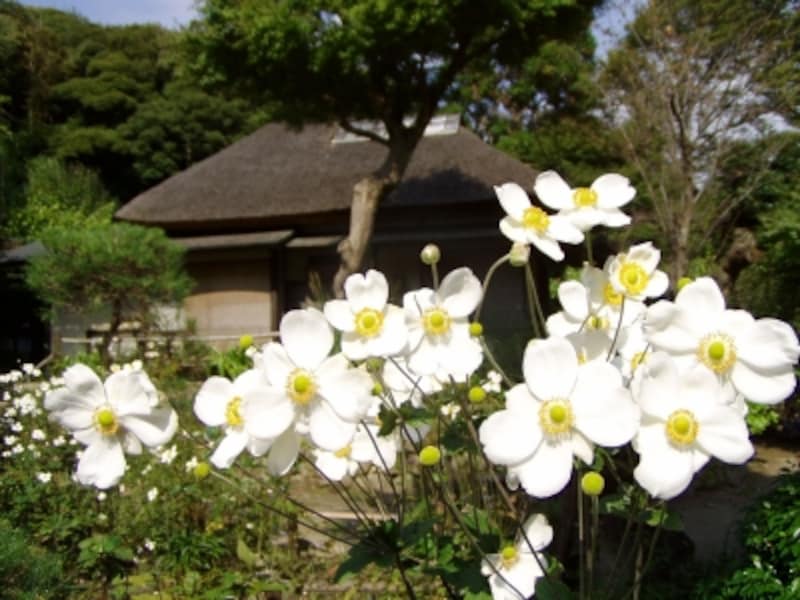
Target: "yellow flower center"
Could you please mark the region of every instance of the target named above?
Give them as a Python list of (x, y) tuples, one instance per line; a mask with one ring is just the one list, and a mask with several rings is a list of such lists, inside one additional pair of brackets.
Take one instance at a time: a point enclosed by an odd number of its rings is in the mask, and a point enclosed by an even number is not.
[(723, 374), (729, 371), (735, 363), (737, 357), (736, 350), (733, 340), (730, 336), (722, 333), (713, 333), (704, 337), (700, 342), (697, 352), (698, 359), (710, 369), (718, 374)]
[(539, 233), (544, 233), (548, 229), (550, 219), (546, 212), (539, 208), (540, 207), (531, 206), (524, 211), (522, 221), (525, 228), (534, 230)]
[(502, 568), (507, 570), (514, 566), (518, 562), (519, 558), (519, 554), (515, 547), (511, 546), (505, 546), (501, 551), (500, 555)]
[(334, 452), (334, 456), (338, 458), (349, 458), (352, 452), (352, 448), (349, 444)]
[(612, 306), (617, 307), (621, 305), (623, 300), (623, 295), (617, 291), (611, 284), (612, 283), (607, 283), (604, 288), (603, 292), (604, 302), (608, 305)]
[(355, 327), (358, 334), (363, 337), (373, 337), (377, 335), (381, 332), (384, 318), (383, 313), (371, 308), (364, 308), (355, 315)]
[(572, 410), (569, 401), (565, 399), (554, 399), (543, 403), (539, 410), (539, 415), (540, 425), (544, 433), (551, 438), (558, 438), (570, 432), (574, 419)]
[(244, 422), (244, 420), (240, 413), (240, 407), (242, 400), (239, 396), (234, 397), (227, 403), (225, 413), (226, 422), (232, 427), (240, 427)]
[(94, 418), (96, 429), (102, 434), (108, 436), (115, 435), (119, 427), (119, 425), (116, 416), (112, 410), (108, 407), (103, 407), (95, 412)]
[(302, 369), (297, 369), (290, 374), (287, 384), (287, 392), (291, 399), (297, 404), (303, 406), (309, 403), (316, 393), (317, 387), (312, 376), (309, 372)]
[(667, 436), (672, 443), (678, 447), (685, 448), (693, 444), (697, 436), (699, 428), (699, 424), (692, 413), (690, 411), (681, 409), (674, 412), (668, 417), (666, 424), (666, 432)]
[(426, 332), (431, 335), (444, 335), (449, 331), (451, 323), (450, 317), (444, 309), (436, 307), (425, 311), (423, 315), (423, 327)]
[(635, 296), (640, 295), (646, 289), (649, 282), (649, 276), (641, 265), (635, 262), (627, 261), (623, 263), (619, 272), (619, 281), (629, 296)]
[(576, 188), (573, 193), (573, 201), (576, 207), (581, 208), (594, 207), (597, 202), (597, 193), (589, 188)]

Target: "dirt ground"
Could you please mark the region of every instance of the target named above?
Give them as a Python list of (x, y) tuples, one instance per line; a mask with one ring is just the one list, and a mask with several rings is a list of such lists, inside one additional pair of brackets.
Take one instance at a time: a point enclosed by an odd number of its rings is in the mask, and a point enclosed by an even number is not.
[(747, 507), (771, 488), (782, 474), (800, 471), (800, 443), (790, 444), (782, 443), (756, 442), (756, 455), (744, 467), (715, 465), (708, 465), (713, 469), (685, 494), (674, 501), (672, 506), (682, 517), (687, 535), (693, 541), (695, 558), (701, 560), (709, 560), (736, 553), (741, 550), (737, 541), (737, 525)]

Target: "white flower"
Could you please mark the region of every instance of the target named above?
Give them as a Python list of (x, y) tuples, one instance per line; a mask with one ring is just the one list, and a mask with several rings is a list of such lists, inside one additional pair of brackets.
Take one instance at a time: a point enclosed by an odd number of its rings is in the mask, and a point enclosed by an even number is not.
[(36, 441), (41, 441), (46, 440), (46, 436), (45, 432), (40, 429), (36, 428), (38, 429), (34, 429), (31, 433), (31, 438)]
[(143, 546), (147, 551), (152, 552), (156, 549), (156, 544), (153, 540), (149, 539), (145, 539)]
[(640, 462), (633, 472), (636, 481), (654, 497), (669, 499), (678, 495), (687, 488), (694, 474), (706, 464), (711, 456), (731, 464), (743, 464), (753, 455), (753, 448), (748, 438), (748, 430), (740, 411), (732, 401), (721, 396), (732, 394), (730, 387), (722, 386), (712, 372), (700, 367), (681, 375), (673, 360), (666, 354), (659, 352), (649, 356), (639, 390), (638, 401), (642, 411), (641, 427), (633, 442), (633, 447), (640, 455)]
[(350, 443), (359, 421), (365, 417), (372, 403), (373, 381), (366, 371), (359, 368), (351, 368), (344, 354), (329, 355), (334, 343), (333, 333), (324, 315), (315, 309), (289, 311), (280, 322), (281, 343), (269, 342), (254, 359), (257, 368), (262, 369), (270, 383), (278, 392), (278, 399), (260, 411), (255, 431), (260, 437), (270, 437), (277, 431), (287, 432), (279, 454), (271, 467), (272, 473), (284, 473), (294, 461), (299, 449), (299, 440), (293, 429), (305, 420), (311, 441), (321, 449), (335, 451)]
[(627, 253), (621, 253), (608, 259), (604, 268), (613, 287), (628, 300), (640, 301), (646, 298), (653, 298), (663, 295), (668, 287), (669, 281), (665, 273), (657, 269), (660, 258), (660, 251), (654, 247), (650, 241), (630, 247)]
[(463, 379), (480, 365), (483, 359), (481, 345), (470, 336), (468, 316), (477, 308), (482, 296), (482, 285), (469, 268), (463, 267), (451, 272), (445, 276), (436, 292), (427, 287), (404, 294), (403, 302), (408, 330), (408, 366), (415, 373), (421, 375), (435, 375)]
[(557, 242), (576, 244), (584, 240), (584, 234), (564, 217), (559, 215), (550, 215), (540, 208), (532, 205), (526, 192), (516, 183), (507, 183), (500, 186), (495, 186), (495, 192), (502, 207), (507, 214), (499, 223), (500, 230), (510, 241), (532, 244), (543, 253), (555, 261), (562, 261), (565, 255)]
[(534, 187), (535, 193), (546, 206), (559, 211), (559, 215), (566, 217), (580, 231), (585, 232), (597, 225), (603, 225), (609, 227), (621, 227), (630, 223), (631, 218), (618, 209), (632, 200), (636, 192), (626, 177), (618, 174), (606, 174), (599, 177), (593, 182), (590, 188), (571, 188), (555, 171), (547, 171), (538, 175)]
[(140, 454), (143, 446), (156, 447), (169, 442), (177, 428), (177, 415), (171, 408), (159, 406), (157, 392), (144, 371), (114, 373), (103, 383), (93, 371), (84, 365), (78, 364), (68, 369), (64, 374), (65, 386), (49, 392), (45, 397), (44, 404), (54, 419), (71, 432), (76, 439), (87, 446), (80, 459), (77, 470), (77, 479), (82, 483), (104, 489), (117, 485), (127, 465), (123, 453)]
[(626, 328), (644, 311), (644, 303), (626, 298), (614, 288), (604, 270), (585, 264), (581, 272), (580, 281), (570, 280), (562, 282), (558, 288), (558, 298), (563, 310), (550, 316), (546, 323), (548, 334), (563, 337), (582, 330), (592, 330), (601, 331), (610, 338), (615, 337), (618, 327)]
[(157, 498), (159, 494), (158, 488), (154, 487), (147, 491), (147, 498), (148, 502), (154, 502)]
[(107, 498), (107, 493), (102, 491), (98, 493), (96, 497), (99, 502), (104, 502)]
[(196, 467), (198, 466), (199, 462), (198, 458), (194, 456), (192, 458), (185, 462), (185, 463), (184, 467), (186, 472), (193, 472)]
[(58, 447), (62, 446), (66, 443), (66, 439), (61, 435), (60, 435), (55, 438), (51, 442), (54, 447)]
[(609, 446), (620, 446), (629, 441), (636, 432), (639, 421), (639, 411), (624, 387), (618, 370), (608, 363), (593, 361), (580, 366), (575, 351), (568, 341), (560, 338), (532, 341), (526, 349), (523, 360), (524, 384), (519, 384), (506, 393), (506, 408), (491, 415), (481, 424), (479, 433), (486, 455), (493, 463), (506, 466), (513, 471), (528, 494), (539, 497), (550, 497), (562, 490), (570, 480), (574, 455), (589, 465), (593, 460), (593, 443)]
[(177, 446), (173, 444), (172, 446), (166, 449), (162, 450), (159, 454), (159, 459), (162, 464), (171, 464), (177, 456), (178, 453)]
[(52, 478), (52, 474), (48, 472), (38, 472), (36, 475), (37, 480), (44, 484), (46, 484), (50, 482)]
[(402, 356), (396, 359), (388, 360), (384, 363), (382, 371), (382, 379), (388, 393), (395, 404), (400, 405), (407, 402), (416, 407), (422, 407), (424, 396), (440, 391), (442, 386), (438, 379), (432, 375), (419, 375), (411, 371), (406, 360)]
[(505, 547), (498, 554), (488, 554), (482, 563), (481, 572), (488, 578), (493, 600), (526, 600), (534, 595), (536, 584), (536, 580), (544, 575), (542, 567), (546, 566), (546, 559), (540, 552), (552, 542), (553, 531), (545, 516), (541, 514), (535, 514), (528, 518), (523, 526), (524, 535), (520, 536), (516, 543)]
[(651, 306), (646, 313), (644, 328), (648, 340), (655, 348), (663, 350), (676, 358), (683, 369), (701, 364), (725, 381), (729, 381), (738, 392), (751, 402), (771, 404), (780, 402), (791, 394), (796, 384), (794, 366), (800, 355), (800, 345), (793, 329), (787, 323), (774, 319), (754, 319), (747, 311), (726, 309), (724, 297), (713, 279), (704, 276), (685, 286), (678, 294), (674, 302), (662, 301)]
[(406, 343), (407, 333), (402, 308), (387, 303), (389, 290), (385, 276), (377, 270), (367, 270), (366, 275), (358, 274), (349, 275), (344, 284), (346, 300), (332, 300), (325, 303), (324, 314), (331, 325), (342, 332), (341, 345), (343, 354), (350, 359), (356, 361), (371, 357), (377, 357), (394, 355), (402, 351)]
[(254, 456), (261, 456), (270, 450), (274, 440), (284, 432), (286, 425), (281, 421), (269, 421), (265, 416), (266, 411), (282, 403), (282, 393), (271, 386), (264, 372), (259, 369), (250, 369), (240, 374), (233, 382), (224, 377), (214, 376), (205, 381), (195, 397), (194, 410), (197, 417), (205, 424), (212, 427), (224, 427), (225, 435), (210, 458), (211, 463), (220, 468), (229, 468), (241, 452), (246, 448)]

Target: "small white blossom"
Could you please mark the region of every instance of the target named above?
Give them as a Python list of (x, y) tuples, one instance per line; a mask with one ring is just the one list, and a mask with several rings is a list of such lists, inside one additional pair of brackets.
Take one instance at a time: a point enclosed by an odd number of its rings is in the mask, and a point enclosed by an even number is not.
[(159, 494), (158, 488), (154, 487), (147, 491), (147, 498), (148, 502), (152, 502), (156, 500)]
[(38, 472), (36, 475), (37, 481), (38, 479), (41, 483), (46, 484), (50, 482), (52, 478), (52, 474), (48, 472)]

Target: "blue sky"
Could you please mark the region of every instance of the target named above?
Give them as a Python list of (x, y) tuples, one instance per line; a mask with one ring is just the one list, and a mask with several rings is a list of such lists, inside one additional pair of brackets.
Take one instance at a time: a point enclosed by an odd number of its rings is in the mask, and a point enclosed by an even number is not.
[(194, 8), (195, 0), (23, 0), (21, 4), (36, 6), (44, 6), (77, 13), (94, 22), (105, 24), (151, 23), (155, 22), (174, 29), (186, 24), (197, 14)]

